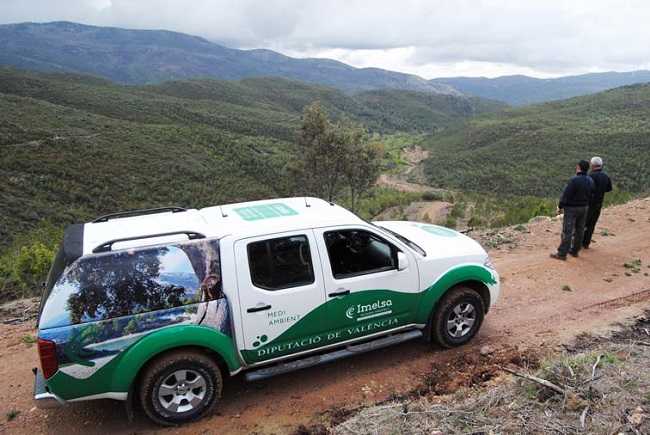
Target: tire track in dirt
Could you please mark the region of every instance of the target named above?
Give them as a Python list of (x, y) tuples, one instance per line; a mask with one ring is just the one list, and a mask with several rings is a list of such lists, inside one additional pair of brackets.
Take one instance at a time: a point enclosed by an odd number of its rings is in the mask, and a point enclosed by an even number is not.
[(648, 301), (650, 300), (650, 289), (647, 289), (627, 296), (615, 298), (607, 301), (597, 303), (592, 305), (577, 309), (578, 312), (581, 312), (595, 308), (606, 308), (608, 307), (615, 308), (627, 305), (631, 303), (636, 303)]

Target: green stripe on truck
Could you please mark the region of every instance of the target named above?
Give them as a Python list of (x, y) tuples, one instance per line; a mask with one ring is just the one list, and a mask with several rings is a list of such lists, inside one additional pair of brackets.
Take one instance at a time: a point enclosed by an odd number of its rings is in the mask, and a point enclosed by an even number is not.
[[(436, 303), (446, 291), (463, 282), (475, 281), (494, 285), (496, 281), (489, 269), (481, 265), (463, 265), (450, 270), (424, 291), (416, 293), (407, 293), (383, 289), (368, 290), (360, 292), (355, 292), (340, 298), (335, 298), (319, 306), (303, 317), (299, 321), (270, 342), (257, 346), (259, 342), (246, 344), (252, 347), (242, 350), (242, 355), (245, 361), (250, 364), (299, 352), (337, 343), (410, 324), (426, 324), (430, 314)], [(323, 325), (329, 325), (325, 330)]]
[(152, 358), (161, 353), (171, 349), (188, 346), (195, 346), (205, 348), (213, 351), (222, 357), (230, 372), (238, 370), (242, 366), (237, 356), (235, 346), (231, 338), (220, 332), (210, 327), (197, 325), (180, 325), (165, 328), (151, 332), (133, 344), (87, 379), (77, 379), (59, 371), (46, 382), (52, 392), (65, 400), (109, 392), (128, 392), (140, 369)]

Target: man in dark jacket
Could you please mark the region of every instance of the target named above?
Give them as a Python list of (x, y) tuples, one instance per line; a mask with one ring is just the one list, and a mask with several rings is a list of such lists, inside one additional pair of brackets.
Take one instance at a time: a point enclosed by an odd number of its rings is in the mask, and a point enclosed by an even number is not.
[(569, 252), (573, 257), (577, 257), (582, 245), (583, 238), (588, 205), (593, 193), (594, 187), (594, 182), (587, 174), (589, 167), (589, 162), (585, 160), (581, 160), (576, 167), (576, 175), (570, 179), (562, 194), (558, 208), (564, 212), (562, 238), (561, 243), (556, 253), (551, 254), (552, 258), (565, 261)]
[(596, 156), (591, 159), (591, 172), (589, 175), (594, 182), (594, 191), (589, 203), (583, 242), (583, 248), (588, 249), (598, 220), (601, 212), (605, 193), (612, 191), (612, 185), (611, 180), (607, 174), (602, 170), (603, 166), (603, 162), (602, 158)]

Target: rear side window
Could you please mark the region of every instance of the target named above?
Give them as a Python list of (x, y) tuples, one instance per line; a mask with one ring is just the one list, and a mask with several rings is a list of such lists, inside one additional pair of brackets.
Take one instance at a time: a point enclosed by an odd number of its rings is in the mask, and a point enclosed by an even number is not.
[(376, 235), (364, 230), (341, 230), (326, 232), (324, 235), (333, 275), (336, 279), (396, 269), (397, 261), (397, 248)]
[(44, 307), (44, 302), (48, 299), (51, 292), (55, 284), (59, 279), (63, 273), (66, 265), (65, 262), (65, 255), (63, 246), (62, 244), (59, 248), (49, 271), (45, 285), (41, 296), (41, 300), (39, 308), (39, 318), (42, 311)]
[(278, 290), (310, 284), (314, 282), (314, 275), (309, 243), (307, 237), (302, 235), (278, 238), (255, 242), (248, 244), (248, 256), (252, 283), (257, 287), (268, 290)]
[(114, 252), (80, 259), (68, 268), (54, 286), (43, 310), (40, 327), (44, 329), (54, 327), (102, 320), (181, 306), (222, 297), (218, 242), (196, 242)]

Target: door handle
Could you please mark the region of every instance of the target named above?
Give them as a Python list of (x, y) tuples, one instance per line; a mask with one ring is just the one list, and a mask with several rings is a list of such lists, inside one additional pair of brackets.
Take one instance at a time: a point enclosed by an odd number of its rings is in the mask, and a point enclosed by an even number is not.
[(247, 309), (248, 314), (249, 313), (252, 313), (262, 311), (271, 309), (271, 305), (267, 305), (259, 304), (254, 307), (251, 307)]
[(333, 292), (328, 294), (329, 297), (333, 297), (349, 295), (350, 294), (350, 290), (348, 289), (340, 288)]

